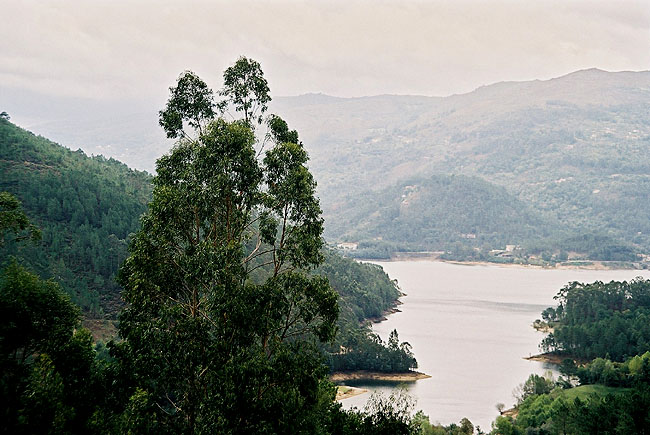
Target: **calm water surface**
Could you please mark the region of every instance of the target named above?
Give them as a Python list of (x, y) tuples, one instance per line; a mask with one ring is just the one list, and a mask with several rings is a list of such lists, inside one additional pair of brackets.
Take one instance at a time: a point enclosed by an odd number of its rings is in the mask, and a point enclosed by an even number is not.
[[(389, 316), (387, 321), (374, 325), (373, 329), (386, 341), (392, 329), (398, 329), (400, 340), (410, 342), (419, 364), (419, 370), (433, 377), (407, 385), (408, 393), (417, 399), (416, 409), (422, 409), (432, 422), (457, 423), (465, 416), (486, 431), (498, 414), (494, 405), (502, 401), (509, 408), (515, 402), (511, 391), (532, 373), (542, 374), (551, 367), (541, 363), (524, 360), (523, 357), (539, 353), (538, 344), (545, 335), (534, 330), (531, 325), (543, 309), (554, 304), (553, 296), (570, 281), (591, 282), (596, 281), (629, 280), (637, 276), (650, 277), (647, 270), (561, 270), (489, 265), (461, 265), (429, 261), (378, 262), (393, 279), (397, 279), (402, 291), (408, 295), (402, 298), (401, 312)], [(370, 394), (365, 394), (342, 401), (345, 406), (362, 408)], [(381, 384), (355, 383), (372, 391), (379, 390), (389, 392), (396, 384)]]

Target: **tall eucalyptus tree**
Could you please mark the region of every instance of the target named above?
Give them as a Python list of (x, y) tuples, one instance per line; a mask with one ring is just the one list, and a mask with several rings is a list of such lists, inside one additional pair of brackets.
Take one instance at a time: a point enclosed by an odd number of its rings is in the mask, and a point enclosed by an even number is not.
[[(305, 273), (323, 260), (321, 255), (323, 223), (314, 180), (306, 165), (308, 157), (296, 134), (277, 116), (269, 117), (271, 147), (258, 158), (252, 121), (260, 122), (270, 96), (258, 63), (242, 58), (224, 74), (226, 103), (214, 103), (214, 96), (205, 83), (192, 72), (182, 73), (159, 120), (169, 137), (179, 138), (172, 151), (158, 160), (152, 200), (119, 275), (127, 305), (120, 318), (119, 328), (123, 341), (115, 350), (138, 386), (133, 399), (150, 405), (138, 407), (153, 415), (146, 430), (192, 433), (213, 432), (318, 432), (319, 420), (332, 403), (332, 391), (315, 345), (318, 340), (327, 341), (333, 339), (338, 312), (337, 297), (325, 278)], [(242, 109), (245, 119), (228, 121), (217, 115), (227, 103)]]

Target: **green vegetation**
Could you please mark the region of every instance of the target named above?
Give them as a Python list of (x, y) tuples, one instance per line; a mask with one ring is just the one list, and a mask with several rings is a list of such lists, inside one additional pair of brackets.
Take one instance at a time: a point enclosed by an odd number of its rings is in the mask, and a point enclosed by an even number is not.
[[(88, 157), (81, 151), (74, 152), (20, 129), (5, 119), (0, 120), (0, 191), (7, 191), (19, 198), (26, 213), (42, 231), (41, 245), (17, 243), (10, 238), (0, 248), (0, 258), (5, 259), (12, 255), (20, 257), (25, 265), (44, 278), (53, 277), (71, 297), (72, 301), (92, 316), (114, 316), (119, 308), (119, 287), (114, 280), (118, 267), (126, 257), (128, 236), (138, 228), (140, 215), (145, 211), (151, 190), (151, 177), (145, 173), (132, 170), (114, 160), (101, 157)], [(2, 210), (8, 206), (3, 199)]]
[(619, 282), (582, 284), (574, 282), (564, 287), (555, 298), (558, 302), (558, 307), (547, 309), (543, 314), (544, 319), (554, 323), (555, 329), (544, 339), (542, 346), (544, 350), (564, 352), (575, 357), (585, 359), (602, 358), (606, 357), (616, 361), (622, 361), (628, 357), (646, 352), (650, 347), (650, 280), (635, 279), (629, 282)]
[(315, 269), (314, 273), (324, 275), (339, 295), (340, 312), (338, 322), (338, 332), (333, 343), (321, 347), (327, 357), (327, 363), (331, 371), (367, 370), (385, 372), (406, 372), (417, 367), (417, 362), (411, 350), (410, 344), (406, 342), (399, 343), (397, 331), (393, 331), (386, 344), (377, 334), (372, 332), (366, 320), (380, 317), (393, 305), (400, 294), (396, 282), (391, 280), (380, 266), (368, 263), (360, 263), (344, 257), (330, 250), (325, 250), (325, 261)]
[[(70, 151), (41, 137), (37, 137), (17, 127), (4, 119), (0, 119), (0, 132), (3, 174), (0, 180), (0, 189), (7, 189), (23, 200), (25, 211), (44, 231), (40, 245), (16, 243), (26, 237), (37, 239), (40, 232), (33, 226), (26, 226), (26, 216), (16, 220), (15, 228), (7, 228), (6, 242), (0, 247), (1, 259), (13, 254), (43, 278), (54, 278), (88, 317), (114, 318), (121, 307), (120, 287), (114, 282), (118, 267), (126, 258), (128, 238), (137, 230), (151, 193), (151, 177), (145, 173), (133, 171), (117, 161), (100, 157), (87, 157), (83, 153)], [(338, 325), (337, 343), (348, 342), (347, 336), (351, 334), (368, 349), (372, 345), (377, 352), (385, 351), (385, 346), (375, 346), (379, 339), (365, 326), (358, 325), (366, 319), (379, 316), (390, 308), (399, 295), (396, 285), (378, 266), (357, 263), (325, 249), (325, 260), (313, 273), (325, 275), (340, 297), (341, 314)], [(21, 204), (12, 195), (2, 194), (0, 206), (7, 216)], [(276, 132), (298, 141), (296, 131), (289, 131), (281, 119), (271, 116)], [(264, 277), (265, 266), (251, 272), (251, 276)], [(322, 349), (327, 352), (336, 353), (339, 345)], [(250, 251), (256, 248), (254, 241), (245, 247)]]
[(557, 295), (558, 306), (545, 309), (542, 316), (545, 321), (553, 325), (554, 329), (542, 343), (543, 347), (566, 353), (570, 356), (591, 360), (588, 364), (577, 365), (573, 359), (566, 358), (560, 367), (561, 377), (556, 383), (551, 379), (533, 375), (517, 389), (517, 418), (504, 415), (497, 418), (493, 425), (493, 434), (539, 434), (647, 433), (650, 423), (650, 346), (647, 340), (647, 305), (650, 295), (650, 282), (638, 279), (630, 282), (619, 282), (582, 284), (574, 282), (564, 287)]
[(624, 394), (630, 390), (626, 388), (614, 387), (610, 387), (603, 385), (598, 384), (594, 385), (582, 385), (572, 388), (560, 391), (559, 394), (566, 400), (574, 400), (577, 398), (585, 400), (594, 395), (605, 396), (612, 394)]
[[(22, 208), (22, 205), (16, 197), (7, 192), (0, 192), (0, 234), (6, 235), (10, 232), (14, 233), (12, 240), (16, 242), (29, 238), (34, 242), (41, 240), (41, 233), (39, 229), (30, 223)], [(0, 247), (4, 245), (4, 236), (0, 241)]]
[(629, 388), (643, 383), (647, 383), (650, 378), (650, 350), (641, 355), (637, 355), (622, 362), (616, 362), (609, 359), (601, 358), (596, 358), (586, 365), (576, 366), (573, 361), (567, 359), (563, 365), (562, 369), (566, 376), (578, 378), (581, 384), (588, 386), (608, 388)]
[(3, 404), (1, 428), (3, 433), (32, 433), (39, 428), (53, 432), (83, 432), (94, 410), (94, 386), (99, 370), (93, 370), (96, 363), (90, 332), (80, 328), (79, 310), (60, 289), (56, 283), (42, 280), (13, 262), (2, 273), (0, 280), (0, 311), (3, 317), (3, 323), (0, 329), (0, 392)]
[[(535, 204), (520, 198), (503, 187), (475, 176), (453, 175), (436, 175), (428, 178), (411, 178), (379, 191), (368, 192), (350, 197), (339, 206), (347, 210), (335, 218), (336, 227), (345, 230), (331, 235), (335, 239), (359, 242), (356, 250), (349, 253), (357, 258), (389, 258), (395, 251), (444, 251), (442, 259), (549, 264), (568, 261), (570, 252), (573, 259), (634, 263), (639, 261), (639, 247), (630, 241), (625, 241), (609, 232), (594, 228), (591, 232), (585, 232), (547, 214), (540, 213)], [(511, 251), (504, 251), (508, 244), (514, 246)]]
[[(0, 395), (3, 406), (0, 430), (4, 433), (84, 433), (98, 400), (94, 393), (102, 394), (99, 388), (102, 375), (101, 362), (95, 359), (90, 332), (80, 327), (80, 313), (78, 308), (54, 281), (44, 281), (11, 259), (9, 265), (0, 272), (0, 315), (4, 321), (0, 325)], [(0, 238), (17, 228), (25, 228), (32, 234), (38, 233), (25, 217), (24, 212), (13, 196), (3, 191), (1, 195), (4, 204), (12, 204), (8, 211), (4, 206), (0, 216), (3, 225), (0, 229)]]
[(380, 317), (387, 309), (391, 307), (400, 295), (396, 282), (390, 279), (380, 266), (368, 263), (360, 263), (343, 257), (334, 251), (325, 250), (324, 262), (315, 269), (314, 273), (325, 275), (333, 288), (339, 293), (340, 316), (346, 323), (357, 324), (367, 319)]
[(509, 416), (498, 416), (493, 425), (492, 434), (527, 434), (531, 433), (558, 434), (629, 433), (645, 434), (650, 423), (648, 411), (650, 407), (650, 389), (646, 383), (628, 389), (599, 386), (581, 386), (563, 390), (558, 386), (550, 392), (528, 395), (517, 406), (518, 413), (515, 419)]
[(351, 240), (370, 240), (376, 237), (379, 241), (361, 243), (353, 254), (358, 257), (382, 258), (390, 254), (392, 249), (419, 251), (434, 249), (448, 251), (456, 258), (486, 259), (492, 246), (501, 246), (523, 240), (540, 240), (549, 234), (553, 225), (538, 216), (532, 209), (502, 188), (476, 177), (438, 175), (427, 178), (412, 178), (379, 192), (369, 192), (359, 197), (352, 198), (343, 207), (350, 209), (349, 213), (344, 213), (338, 222), (339, 227), (352, 229), (342, 237)]
[[(470, 420), (466, 418), (461, 419), (460, 424), (453, 423), (447, 426), (444, 426), (440, 424), (430, 423), (428, 416), (421, 411), (419, 411), (414, 415), (412, 425), (414, 426), (413, 431), (414, 434), (429, 435), (470, 435), (474, 434), (474, 427)], [(484, 433), (477, 427), (477, 433), (482, 434)]]
[[(3, 400), (12, 403), (4, 409), (3, 432), (128, 433), (289, 433), (410, 433), (413, 429), (411, 415), (394, 398), (374, 400), (365, 411), (345, 411), (333, 400), (335, 387), (328, 381), (322, 346), (333, 346), (339, 313), (338, 296), (324, 277), (313, 271), (319, 264), (340, 285), (344, 324), (362, 340), (374, 340), (368, 329), (357, 328), (365, 316), (381, 313), (399, 294), (395, 284), (377, 266), (357, 264), (325, 251), (332, 263), (323, 263), (322, 221), (313, 178), (306, 167), (307, 155), (295, 132), (276, 116), (268, 118), (271, 135), (261, 162), (254, 133), (255, 103), (244, 110), (244, 120), (226, 121), (218, 113), (227, 104), (214, 104), (209, 89), (194, 75), (186, 71), (171, 92), (176, 101), (161, 112), (161, 125), (180, 139), (170, 153), (159, 160), (153, 183), (153, 196), (138, 232), (118, 240), (129, 240), (128, 257), (118, 273), (126, 306), (119, 315), (120, 341), (93, 346), (90, 333), (79, 326), (80, 311), (55, 281), (44, 281), (12, 259), (0, 278), (0, 311), (9, 322), (0, 329), (0, 356)], [(125, 189), (129, 176), (144, 183), (129, 192), (147, 196), (149, 176), (125, 170), (120, 164), (67, 151), (7, 124), (13, 159), (8, 162), (17, 192), (24, 186), (36, 186), (28, 171), (20, 171), (21, 139), (31, 143), (31, 163), (40, 155), (54, 156), (41, 180), (55, 187), (65, 169), (72, 179), (85, 173), (102, 175), (79, 183), (91, 193), (76, 192), (81, 208), (64, 209), (55, 225), (69, 225), (71, 233), (83, 239), (92, 227), (103, 235), (112, 215), (92, 209), (91, 195), (101, 191), (101, 198), (111, 198), (110, 183), (121, 170)], [(28, 250), (23, 239), (38, 233), (26, 218), (34, 195), (25, 195), (25, 212), (12, 194), (2, 194), (2, 240), (26, 262), (59, 255), (47, 244)], [(400, 343), (395, 331), (387, 344), (374, 350), (388, 353), (394, 370), (405, 354), (409, 368), (416, 365), (407, 343)], [(247, 73), (235, 85), (246, 89), (251, 70), (255, 87), (263, 77), (254, 62), (242, 57), (235, 64)], [(88, 256), (79, 268), (105, 259), (101, 252), (84, 251)], [(236, 108), (256, 96), (228, 100)], [(88, 304), (84, 310), (97, 314), (101, 309)], [(48, 229), (43, 238), (56, 237), (55, 229)], [(90, 293), (71, 292), (74, 298)], [(107, 191), (89, 185), (95, 181)], [(96, 213), (91, 220), (84, 212)]]
[(384, 372), (407, 372), (417, 367), (417, 362), (411, 350), (411, 345), (407, 342), (400, 343), (397, 331), (393, 330), (390, 335), (387, 344), (383, 342), (380, 337), (364, 329), (351, 327), (340, 333), (330, 350), (328, 364), (332, 371), (365, 370)]
[[(312, 433), (322, 424), (322, 415), (330, 406), (333, 390), (327, 382), (315, 343), (333, 340), (338, 313), (337, 296), (324, 278), (303, 272), (321, 262), (322, 221), (313, 178), (306, 168), (307, 157), (300, 143), (278, 141), (266, 150), (261, 165), (256, 158), (254, 128), (248, 119), (231, 122), (207, 116), (193, 106), (210, 107), (210, 99), (204, 96), (205, 85), (194, 79), (188, 88), (179, 86), (190, 73), (183, 73), (169, 100), (180, 99), (188, 105), (168, 106), (160, 117), (183, 120), (174, 128), (182, 131), (182, 136), (170, 153), (158, 160), (152, 200), (129, 249), (130, 255), (119, 273), (127, 306), (120, 316), (119, 331), (123, 341), (118, 346), (119, 362), (130, 369), (137, 392), (145, 392), (156, 419), (155, 432), (262, 432), (285, 433), (297, 427)], [(265, 276), (253, 282), (249, 272), (265, 267)], [(259, 248), (247, 253), (243, 247), (252, 239)], [(196, 133), (183, 131), (186, 120)], [(264, 254), (264, 262), (258, 265), (253, 261)], [(243, 57), (236, 64), (248, 63)]]

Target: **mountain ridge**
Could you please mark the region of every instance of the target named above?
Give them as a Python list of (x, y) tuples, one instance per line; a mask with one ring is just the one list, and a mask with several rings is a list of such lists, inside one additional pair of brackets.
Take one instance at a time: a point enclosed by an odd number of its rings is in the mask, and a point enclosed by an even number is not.
[[(464, 175), (478, 178), (506, 189), (509, 193), (537, 211), (545, 221), (557, 222), (573, 231), (573, 236), (598, 233), (632, 245), (642, 254), (650, 249), (650, 212), (643, 205), (647, 200), (650, 166), (650, 71), (611, 72), (595, 69), (585, 69), (547, 80), (494, 83), (464, 94), (440, 97), (385, 95), (381, 96), (346, 98), (316, 94), (294, 97), (278, 97), (270, 105), (269, 112), (281, 113), (291, 127), (298, 130), (311, 159), (309, 165), (316, 179), (326, 222), (326, 237), (336, 242), (338, 235), (356, 233), (354, 228), (336, 228), (346, 214), (353, 214), (348, 204), (369, 194), (389, 190), (411, 177)], [(154, 139), (160, 132), (153, 110), (142, 124), (127, 116), (124, 122), (98, 123), (102, 129), (83, 130), (88, 124), (58, 124), (57, 129), (82, 138), (84, 143), (64, 141), (72, 146), (87, 149), (87, 144), (95, 144), (95, 151), (119, 150), (127, 162), (153, 160), (171, 147), (171, 141)], [(128, 143), (129, 150), (119, 146)]]
[[(319, 114), (306, 107), (282, 108), (290, 123), (301, 129), (312, 158), (313, 169), (320, 184), (325, 216), (330, 222), (328, 235), (335, 239), (342, 234), (347, 234), (346, 241), (359, 232), (353, 228), (344, 228), (336, 222), (350, 212), (344, 205), (356, 203), (370, 192), (386, 191), (411, 176), (454, 175), (474, 176), (504, 188), (537, 210), (544, 219), (559, 222), (572, 231), (574, 236), (602, 233), (624, 244), (631, 243), (641, 252), (648, 252), (650, 228), (642, 222), (650, 218), (645, 202), (650, 164), (650, 71), (612, 73), (596, 70), (583, 70), (556, 79), (528, 82), (504, 82), (481, 88), (471, 93), (448, 97), (437, 101), (429, 100), (413, 111), (401, 110), (401, 102), (385, 113), (375, 107), (368, 108), (367, 117), (357, 120), (364, 108), (357, 101), (321, 107)], [(325, 129), (313, 124), (321, 118), (333, 123)], [(439, 245), (428, 249), (442, 249)]]
[(442, 99), (457, 96), (461, 96), (473, 93), (480, 89), (505, 84), (532, 83), (539, 83), (548, 82), (565, 79), (569, 77), (585, 77), (586, 75), (599, 74), (607, 75), (608, 74), (650, 74), (650, 70), (631, 70), (609, 71), (594, 67), (576, 70), (559, 76), (546, 79), (514, 80), (506, 80), (489, 83), (481, 85), (467, 92), (452, 93), (447, 95), (404, 94), (398, 94), (388, 93), (359, 96), (338, 96), (320, 92), (308, 92), (296, 95), (282, 95), (275, 97), (275, 100), (282, 99), (321, 98), (324, 102), (328, 99), (344, 100), (367, 99), (385, 97), (410, 97), (428, 99)]

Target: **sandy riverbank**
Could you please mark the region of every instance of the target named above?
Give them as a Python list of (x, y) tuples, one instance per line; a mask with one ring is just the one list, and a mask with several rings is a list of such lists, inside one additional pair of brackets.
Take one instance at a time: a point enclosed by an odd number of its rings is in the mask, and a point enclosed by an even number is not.
[(468, 266), (491, 266), (513, 268), (551, 269), (568, 270), (617, 270), (621, 269), (636, 270), (647, 270), (642, 268), (637, 264), (622, 264), (619, 262), (613, 262), (609, 265), (608, 262), (596, 261), (579, 261), (575, 262), (559, 263), (552, 265), (544, 265), (521, 263), (503, 263), (484, 261), (469, 261), (447, 260), (439, 258), (439, 256), (434, 254), (430, 256), (418, 255), (411, 256), (404, 254), (405, 255), (394, 256), (388, 259), (367, 260), (363, 259), (359, 261), (380, 262), (424, 261), (431, 261)]
[(548, 269), (547, 270), (555, 269), (560, 270), (616, 270), (620, 269), (639, 270), (646, 270), (636, 267), (626, 267), (620, 264), (615, 264), (609, 265), (603, 262), (594, 261), (582, 264), (560, 263), (553, 265), (522, 264), (518, 263), (502, 263), (479, 261), (461, 261), (443, 260), (438, 259), (429, 261), (438, 261), (452, 264), (472, 266), (492, 266), (512, 268)]
[(516, 419), (518, 415), (518, 408), (514, 407), (515, 408), (508, 409), (501, 412), (501, 415), (505, 417), (510, 417), (514, 419)]
[(429, 378), (432, 377), (426, 374), (414, 371), (401, 373), (389, 373), (365, 371), (354, 371), (350, 372), (336, 372), (330, 375), (330, 380), (334, 382), (340, 382), (352, 380), (373, 380), (399, 382), (413, 382), (417, 380)]
[(343, 385), (337, 387), (336, 401), (340, 401), (346, 399), (359, 395), (360, 395), (365, 393), (369, 391), (366, 389), (348, 386)]

